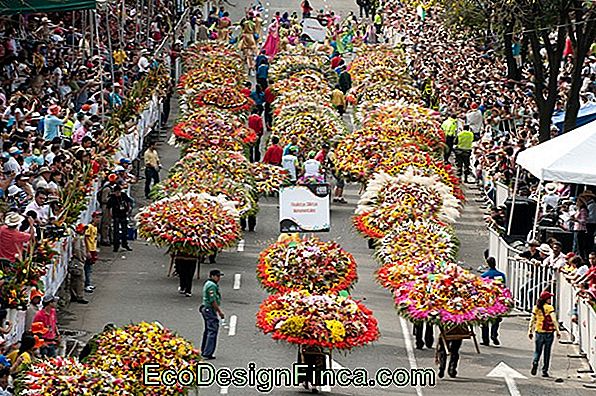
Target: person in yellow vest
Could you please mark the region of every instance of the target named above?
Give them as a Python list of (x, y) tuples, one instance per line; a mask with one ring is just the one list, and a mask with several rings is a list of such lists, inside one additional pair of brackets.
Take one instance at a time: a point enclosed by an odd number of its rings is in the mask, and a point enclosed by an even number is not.
[(446, 140), (446, 144), (444, 156), (444, 162), (449, 163), (449, 158), (453, 152), (454, 144), (457, 133), (457, 120), (452, 113), (442, 124), (441, 127), (445, 135)]
[(455, 142), (455, 153), (458, 177), (461, 177), (463, 172), (464, 178), (464, 182), (468, 184), (468, 177), (470, 174), (470, 160), (474, 139), (474, 135), (470, 128), (470, 126), (466, 124), (463, 129), (457, 134)]

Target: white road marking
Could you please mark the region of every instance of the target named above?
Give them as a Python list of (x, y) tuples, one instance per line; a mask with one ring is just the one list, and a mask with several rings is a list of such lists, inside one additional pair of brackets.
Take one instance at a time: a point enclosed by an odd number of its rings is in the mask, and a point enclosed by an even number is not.
[(233, 289), (236, 290), (240, 289), (241, 281), (241, 274), (238, 273), (234, 275), (234, 280)]
[(232, 315), (230, 318), (229, 329), (228, 335), (230, 336), (234, 336), (236, 333), (237, 317), (236, 315)]
[(521, 395), (517, 386), (514, 379), (528, 379), (524, 375), (518, 372), (503, 362), (500, 362), (486, 377), (504, 378), (510, 394), (512, 396), (519, 396)]
[(228, 394), (228, 388), (230, 387), (226, 386), (225, 386), (220, 388), (220, 394), (224, 395)]
[[(401, 326), (408, 358), (411, 369), (417, 369), (417, 365), (413, 347), (408, 326), (408, 322), (402, 317), (399, 317), (400, 322)], [(422, 389), (419, 383), (416, 387), (416, 392), (418, 396), (422, 396)]]
[(245, 243), (244, 239), (241, 239), (238, 244), (237, 251), (239, 252), (243, 252), (245, 247)]

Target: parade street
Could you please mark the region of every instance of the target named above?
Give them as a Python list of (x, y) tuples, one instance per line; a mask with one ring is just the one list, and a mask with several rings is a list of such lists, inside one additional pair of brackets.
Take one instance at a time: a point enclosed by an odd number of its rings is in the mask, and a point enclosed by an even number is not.
[[(222, 308), (226, 314), (226, 326), (220, 329), (216, 355), (217, 359), (209, 362), (218, 367), (246, 367), (251, 361), (258, 367), (289, 367), (296, 361), (297, 347), (274, 341), (255, 327), (255, 318), (259, 305), (268, 296), (256, 280), (255, 267), (260, 251), (278, 238), (279, 230), (277, 197), (260, 199), (256, 233), (246, 233), (236, 248), (218, 254), (216, 265), (204, 264), (200, 266), (201, 280), (194, 280), (193, 297), (187, 298), (177, 292), (178, 278), (167, 277), (170, 259), (163, 249), (158, 249), (140, 240), (131, 242), (132, 252), (114, 254), (107, 248), (94, 271), (97, 289), (89, 298), (92, 303), (86, 306), (70, 306), (62, 325), (68, 329), (84, 331), (88, 336), (101, 330), (106, 323), (113, 322), (119, 325), (140, 321), (159, 321), (199, 346), (204, 322), (197, 310), (201, 300), (201, 287), (211, 268), (218, 268), (225, 274), (221, 281)], [(435, 387), (341, 388), (322, 389), (333, 395), (383, 395), (388, 394), (449, 395), (473, 394), (508, 395), (590, 395), (592, 390), (582, 387), (577, 370), (584, 368), (582, 360), (568, 357), (577, 353), (577, 347), (560, 343), (554, 346), (550, 379), (530, 376), (530, 369), (533, 344), (527, 337), (528, 315), (517, 316), (515, 310), (512, 316), (503, 320), (500, 333), (501, 347), (480, 347), (480, 354), (476, 353), (472, 340), (464, 341), (461, 352), (458, 377), (454, 379), (437, 379)], [(378, 286), (372, 278), (376, 265), (364, 239), (353, 230), (351, 220), (358, 197), (358, 185), (350, 185), (345, 196), (349, 204), (332, 204), (332, 231), (320, 235), (323, 240), (335, 240), (354, 256), (358, 264), (359, 280), (351, 295), (356, 299), (363, 300), (379, 321), (380, 339), (372, 345), (345, 353), (338, 351), (333, 354), (333, 369), (365, 367), (370, 374), (380, 368), (435, 368), (435, 349), (415, 350), (411, 324), (396, 315), (390, 293)], [(456, 228), (461, 244), (460, 260), (475, 270), (481, 265), (488, 236), (474, 189), (466, 189), (467, 202)], [(198, 390), (200, 395), (255, 395), (260, 393), (253, 389), (220, 388), (215, 386)], [(178, 150), (161, 142), (158, 147), (165, 170), (179, 158)], [(272, 395), (290, 395), (306, 391), (301, 387), (273, 389)], [(140, 185), (133, 193), (141, 206), (145, 203)], [(511, 368), (490, 373), (502, 362)], [(350, 118), (346, 114), (345, 119), (350, 124)], [(564, 332), (562, 340), (568, 339)]]
[(414, 395), (419, 396), (596, 396), (596, 2), (540, 0), (527, 2), (427, 0), (30, 0), (2, 2), (0, 32), (0, 111), (0, 396), (136, 396), (297, 395), (315, 393), (342, 396)]

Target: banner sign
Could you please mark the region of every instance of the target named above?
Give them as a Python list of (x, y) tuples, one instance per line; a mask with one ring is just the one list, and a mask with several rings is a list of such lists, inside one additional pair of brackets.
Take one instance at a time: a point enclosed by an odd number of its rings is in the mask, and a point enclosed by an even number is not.
[(305, 232), (328, 232), (330, 229), (330, 205), (329, 198), (331, 190), (329, 184), (315, 184), (306, 186), (297, 186), (283, 187), (280, 191), (280, 230), (282, 233)]

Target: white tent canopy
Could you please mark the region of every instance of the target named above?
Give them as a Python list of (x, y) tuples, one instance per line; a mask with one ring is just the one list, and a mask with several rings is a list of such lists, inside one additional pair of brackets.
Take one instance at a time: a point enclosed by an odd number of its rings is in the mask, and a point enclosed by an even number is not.
[(541, 144), (530, 148), (520, 153), (516, 161), (518, 165), (524, 168), (541, 180), (571, 183), (596, 185), (596, 120), (585, 125)]

